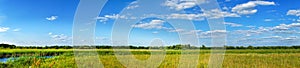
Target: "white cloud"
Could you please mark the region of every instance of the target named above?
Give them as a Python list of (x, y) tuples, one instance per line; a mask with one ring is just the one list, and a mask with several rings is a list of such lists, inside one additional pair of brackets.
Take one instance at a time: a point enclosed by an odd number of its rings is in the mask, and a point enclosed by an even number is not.
[(225, 25), (228, 25), (232, 27), (240, 27), (244, 25), (234, 23), (228, 22), (224, 22)]
[(151, 33), (153, 34), (158, 34), (159, 32), (158, 31), (154, 31), (154, 32)]
[(132, 5), (125, 8), (127, 9), (131, 9), (138, 8), (140, 6), (138, 5)]
[[(255, 35), (266, 35), (279, 34), (283, 35), (294, 34), (300, 34), (297, 32), (300, 32), (296, 29), (293, 28), (298, 28), (300, 27), (300, 23), (292, 23), (290, 24), (281, 24), (277, 26), (271, 27), (258, 27), (257, 29), (253, 28), (249, 30), (235, 30), (233, 34), (237, 34), (246, 36), (246, 35), (250, 36)], [(268, 38), (270, 38), (269, 36)]]
[(133, 9), (139, 7), (139, 5), (135, 5), (139, 2), (138, 1), (134, 1), (130, 3), (129, 6), (126, 7), (126, 9)]
[[(204, 20), (206, 18), (213, 19), (225, 17), (241, 17), (238, 14), (224, 11), (222, 11), (218, 9), (214, 9), (210, 10), (204, 10), (203, 9), (204, 13), (200, 13), (188, 14), (174, 13), (162, 15), (154, 15), (156, 14), (145, 15), (145, 17), (148, 16), (159, 17), (169, 19), (176, 19), (191, 20)], [(136, 19), (145, 18), (143, 17), (138, 17), (128, 16), (116, 14), (112, 14), (114, 15), (106, 15), (99, 17), (101, 16), (94, 18), (101, 22), (106, 23), (106, 21), (110, 20), (114, 20), (119, 18), (120, 19)]]
[(263, 39), (283, 39), (283, 37), (279, 36), (272, 36), (268, 37), (263, 37)]
[(241, 17), (239, 15), (235, 13), (225, 12), (218, 9), (213, 9), (208, 11), (204, 10), (204, 16), (209, 17), (207, 18), (213, 19), (225, 17)]
[(5, 32), (9, 30), (11, 28), (7, 27), (0, 27), (0, 32)]
[(53, 16), (45, 18), (50, 21), (53, 21), (57, 19), (59, 17), (57, 16)]
[(263, 21), (267, 22), (274, 21), (271, 19), (266, 19)]
[(114, 15), (107, 15), (103, 16), (106, 18), (113, 19), (123, 18), (127, 18), (125, 16), (117, 14), (112, 14)]
[(300, 27), (300, 23), (292, 23), (290, 24), (281, 24), (277, 26), (271, 28), (271, 30), (287, 30), (291, 28)]
[(97, 20), (99, 20), (99, 22), (106, 23), (106, 21), (110, 20), (109, 19), (105, 17), (96, 17)]
[(278, 25), (280, 26), (276, 26), (271, 29), (273, 30), (287, 30), (291, 27), (289, 25), (283, 24)]
[(257, 6), (261, 5), (265, 6), (270, 5), (275, 5), (275, 3), (274, 2), (264, 1), (249, 1), (249, 2), (242, 4), (236, 5), (236, 6), (232, 8), (232, 12), (235, 12), (239, 14), (246, 14), (244, 15), (249, 14), (253, 14), (257, 12), (258, 10), (254, 8)]
[(212, 9), (214, 10), (204, 11), (204, 13), (196, 14), (178, 14), (176, 13), (165, 16), (168, 18), (166, 19), (178, 19), (193, 20), (204, 20), (205, 18), (214, 19), (225, 17), (240, 17), (239, 15), (235, 13), (226, 12), (216, 9)]
[(245, 27), (251, 28), (255, 28), (257, 26), (253, 26), (249, 25), (251, 26), (247, 26)]
[(186, 31), (182, 33), (185, 34), (191, 34), (189, 35), (193, 34), (197, 34), (202, 32), (202, 30), (189, 30), (191, 31)]
[(148, 23), (142, 23), (134, 25), (132, 25), (132, 27), (146, 29), (160, 29), (164, 28), (163, 25), (164, 21), (162, 20), (152, 20)]
[(139, 1), (134, 1), (129, 4), (137, 4), (138, 2)]
[(189, 1), (175, 0), (168, 0), (163, 4), (166, 6), (170, 7), (170, 9), (181, 10), (191, 8), (196, 6), (197, 5), (195, 1)]
[(110, 20), (114, 20), (119, 18), (126, 19), (127, 19), (127, 17), (123, 15), (115, 14), (111, 14), (113, 15), (107, 15), (96, 17), (95, 20), (96, 18), (99, 22), (106, 23), (106, 21)]
[(63, 34), (54, 34), (51, 32), (47, 34), (51, 37), (52, 40), (60, 42), (70, 41), (71, 39), (72, 38)]
[[(249, 34), (249, 31), (252, 32), (260, 33), (265, 32), (269, 32), (267, 31), (274, 32), (286, 32), (284, 33), (297, 32), (295, 31), (289, 31), (293, 29), (291, 28), (299, 28), (300, 27), (300, 23), (293, 23), (289, 24), (280, 24), (276, 26), (272, 27), (258, 27), (258, 29), (254, 30), (254, 27), (256, 26), (246, 26), (253, 29), (249, 30), (242, 30), (243, 31), (248, 31)], [(238, 31), (242, 31), (240, 30), (235, 30)], [(242, 32), (237, 32), (240, 33), (244, 33)]]
[(203, 34), (207, 34), (218, 33), (226, 33), (228, 31), (224, 30), (212, 30), (214, 31), (209, 31), (203, 32)]
[(204, 20), (205, 16), (202, 14), (181, 14), (173, 13), (175, 14), (171, 14), (167, 16), (167, 19), (179, 19), (192, 20)]
[(287, 13), (287, 15), (289, 15), (300, 16), (300, 10), (289, 10)]
[(229, 8), (225, 6), (226, 7), (221, 8), (224, 10), (229, 10)]
[(225, 37), (227, 32), (229, 31), (223, 30), (213, 30), (211, 31), (201, 32), (198, 37), (199, 38), (216, 38)]
[(283, 39), (284, 40), (294, 40), (298, 38), (295, 36), (291, 36)]
[(20, 30), (22, 29), (18, 28), (16, 29), (12, 30), (15, 32), (21, 31)]
[(280, 36), (271, 36), (269, 37), (264, 37), (261, 39), (267, 39), (280, 40), (286, 40), (284, 41), (289, 40), (296, 40), (298, 38), (295, 36), (284, 37)]
[(168, 30), (168, 32), (184, 32), (186, 30), (182, 29), (171, 29), (173, 30)]
[(54, 33), (50, 32), (47, 34), (51, 35)]

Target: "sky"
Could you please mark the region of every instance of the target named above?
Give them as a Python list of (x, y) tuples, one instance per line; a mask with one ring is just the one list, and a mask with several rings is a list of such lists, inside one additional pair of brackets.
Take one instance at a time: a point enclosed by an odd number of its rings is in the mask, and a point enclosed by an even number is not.
[[(115, 27), (116, 23), (136, 23), (129, 26), (132, 28), (128, 37), (128, 45), (149, 46), (152, 40), (156, 38), (163, 40), (165, 45), (181, 44), (182, 42), (178, 33), (187, 34), (187, 35), (195, 33), (196, 34), (199, 45), (205, 45), (210, 46), (213, 38), (218, 38), (218, 36), (211, 36), (211, 34), (226, 34), (226, 44), (232, 46), (246, 46), (250, 45), (257, 46), (284, 46), (299, 45), (300, 35), (299, 29), (300, 25), (300, 5), (298, 5), (300, 1), (296, 0), (217, 0), (219, 8), (214, 8), (210, 10), (205, 10), (198, 6), (210, 2), (210, 0), (199, 0), (202, 2), (197, 2), (193, 0), (154, 0), (148, 4), (134, 0), (108, 0), (104, 6), (98, 17), (95, 17), (96, 22), (95, 40), (95, 44), (100, 45), (111, 45), (112, 32)], [(59, 45), (72, 45), (72, 32), (74, 16), (80, 0), (0, 0), (0, 43), (14, 44), (21, 46), (36, 46)], [(223, 23), (226, 27), (226, 29), (218, 30), (211, 30), (207, 19), (224, 19)], [(178, 28), (171, 23), (168, 19), (177, 20), (181, 26), (188, 26), (185, 28), (189, 28), (188, 24), (193, 24), (194, 30), (189, 30)], [(140, 19), (136, 22), (116, 21), (119, 20), (127, 20), (130, 19)], [(157, 17), (142, 17), (137, 15), (142, 14), (145, 16), (149, 16), (153, 15)]]

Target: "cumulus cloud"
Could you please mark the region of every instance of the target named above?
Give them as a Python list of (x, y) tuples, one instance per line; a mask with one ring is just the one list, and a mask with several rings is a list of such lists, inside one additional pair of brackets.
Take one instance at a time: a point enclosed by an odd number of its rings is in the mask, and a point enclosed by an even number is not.
[(103, 23), (107, 23), (105, 22), (109, 20), (114, 20), (119, 18), (126, 19), (127, 17), (123, 15), (115, 14), (111, 14), (113, 15), (107, 15), (101, 16), (94, 18)]
[[(292, 23), (290, 24), (282, 24), (272, 27), (258, 27), (257, 29), (243, 30), (235, 30), (233, 34), (238, 34), (246, 36), (247, 35), (251, 36), (252, 35), (266, 35), (279, 34), (283, 35), (294, 34), (299, 34), (298, 30), (293, 28), (298, 28), (300, 27), (300, 23)], [(267, 38), (271, 38), (271, 37), (267, 37)], [(278, 37), (279, 36), (275, 37), (278, 38)], [(274, 38), (274, 36), (272, 37), (273, 38)]]
[(139, 5), (133, 5), (126, 7), (126, 9), (133, 9), (139, 7)]
[(232, 27), (240, 27), (244, 25), (234, 23), (228, 22), (224, 22), (225, 25), (228, 25)]
[(203, 32), (203, 34), (207, 34), (218, 33), (226, 33), (228, 31), (224, 30), (211, 30), (213, 31), (209, 31)]
[(182, 29), (170, 29), (172, 30), (168, 30), (168, 32), (184, 32), (186, 30)]
[(134, 1), (130, 3), (129, 6), (126, 7), (126, 9), (133, 9), (139, 7), (139, 5), (135, 5), (139, 2), (138, 1)]
[(235, 13), (228, 12), (219, 10), (220, 9), (213, 9), (211, 10), (203, 10), (202, 9), (203, 13), (194, 13), (188, 14), (178, 13), (174, 13), (159, 15), (152, 14), (150, 15), (145, 15), (145, 17), (141, 16), (143, 17), (134, 17), (134, 16), (120, 15), (119, 14), (107, 15), (101, 16), (94, 18), (101, 22), (106, 23), (106, 21), (110, 20), (114, 20), (119, 18), (120, 19), (140, 19), (144, 18), (148, 16), (159, 17), (167, 19), (175, 19), (190, 20), (199, 20), (197, 21), (205, 20), (205, 18), (211, 19), (215, 19), (225, 17), (239, 17), (241, 16)]
[(174, 29), (170, 28), (168, 29), (164, 29), (168, 32), (177, 32), (181, 34), (187, 35), (191, 35), (201, 33), (203, 31), (201, 30), (190, 30), (182, 29), (178, 28), (180, 29)]
[(160, 29), (164, 28), (163, 25), (163, 23), (166, 21), (160, 20), (152, 20), (148, 23), (142, 23), (134, 25), (132, 25), (132, 27), (146, 29)]
[(188, 1), (174, 0), (167, 0), (164, 4), (164, 5), (170, 7), (171, 9), (180, 10), (181, 10), (194, 7), (197, 5), (195, 1)]
[(223, 30), (212, 30), (210, 31), (201, 32), (198, 37), (199, 38), (218, 38), (225, 37), (227, 32), (229, 31)]
[(125, 16), (117, 14), (112, 14), (114, 15), (107, 15), (103, 16), (106, 18), (113, 19), (123, 18), (127, 18)]
[(9, 30), (11, 28), (7, 27), (0, 27), (0, 32), (5, 32)]
[(107, 23), (105, 22), (109, 20), (109, 19), (105, 17), (96, 17), (96, 19), (100, 22)]
[(53, 16), (45, 18), (50, 21), (53, 21), (57, 19), (59, 17), (57, 16)]
[(298, 42), (294, 40), (284, 40), (276, 38), (275, 39), (265, 38), (247, 38), (245, 39), (241, 39), (235, 42), (235, 45), (258, 45), (262, 46), (271, 45), (271, 46), (278, 45), (293, 45)]
[(270, 28), (272, 30), (287, 30), (291, 28), (300, 27), (300, 23), (292, 23), (290, 24), (281, 24), (277, 26)]
[(218, 9), (213, 9), (208, 11), (204, 10), (204, 14), (203, 15), (209, 18), (213, 19), (225, 17), (241, 17), (239, 15), (235, 13), (225, 12)]
[[(239, 32), (236, 33), (245, 33), (240, 31), (245, 31), (249, 33), (257, 33), (268, 32), (272, 32), (270, 31), (275, 32), (279, 32), (277, 31), (284, 32), (292, 32), (290, 31), (294, 28), (299, 28), (300, 27), (300, 23), (293, 23), (289, 24), (280, 24), (276, 26), (270, 27), (258, 27), (258, 29), (243, 30), (235, 30)], [(256, 26), (249, 26), (247, 27), (251, 27), (251, 28)]]
[(72, 38), (68, 36), (63, 34), (54, 34), (52, 32), (48, 33), (48, 34), (53, 41), (61, 42), (70, 41), (71, 39)]
[(218, 9), (215, 9), (211, 10), (204, 10), (204, 13), (194, 14), (180, 14), (176, 13), (165, 16), (168, 18), (166, 19), (178, 19), (193, 20), (204, 20), (206, 18), (211, 19), (215, 19), (225, 17), (240, 17), (239, 15), (235, 13), (225, 12)]
[[(289, 35), (285, 34), (283, 35), (278, 35), (277, 33), (277, 35), (271, 32), (267, 32), (269, 33), (262, 33), (256, 36), (239, 36), (228, 41), (232, 41), (228, 43), (230, 43), (236, 45), (264, 45), (262, 46), (269, 45), (293, 45), (299, 42), (300, 41), (296, 41), (300, 39), (296, 36)], [(236, 36), (238, 35), (233, 35)]]
[(192, 20), (204, 20), (205, 16), (202, 14), (183, 14), (173, 13), (175, 14), (171, 14), (167, 16), (167, 19), (179, 19)]
[(236, 6), (232, 8), (232, 12), (236, 12), (236, 13), (244, 15), (247, 14), (253, 14), (257, 12), (259, 10), (255, 9), (256, 6), (260, 6), (260, 5), (264, 6), (271, 5), (275, 5), (275, 2), (263, 1), (249, 1), (249, 2), (237, 5)]
[(289, 10), (287, 13), (287, 15), (289, 15), (300, 16), (300, 10)]

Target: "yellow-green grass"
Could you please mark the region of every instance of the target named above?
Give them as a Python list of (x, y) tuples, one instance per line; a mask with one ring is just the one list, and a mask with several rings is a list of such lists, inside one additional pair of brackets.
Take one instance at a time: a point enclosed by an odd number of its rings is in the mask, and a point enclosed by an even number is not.
[[(262, 50), (227, 50), (225, 54), (224, 59), (222, 66), (222, 67), (227, 68), (295, 68), (300, 67), (300, 54), (299, 49), (274, 49), (276, 50), (269, 49), (266, 49)], [(72, 68), (77, 66), (75, 59), (72, 53), (74, 49), (46, 49), (42, 50), (38, 49), (8, 49), (4, 50), (0, 50), (0, 52), (5, 53), (12, 53), (25, 52), (23, 53), (30, 52), (66, 52), (65, 54), (53, 57), (54, 58), (37, 58), (35, 59), (31, 57), (27, 57), (16, 59), (21, 61), (9, 61), (9, 62), (5, 64), (9, 67), (15, 67), (19, 68), (20, 67), (24, 68), (33, 67), (47, 68), (51, 67), (56, 68), (63, 68), (68, 67)], [(191, 54), (182, 54), (184, 55), (193, 56), (197, 56), (199, 55), (198, 63), (194, 63), (190, 62), (192, 60), (186, 60), (180, 61), (181, 55), (181, 51), (179, 50), (167, 50), (167, 53), (165, 58), (161, 64), (160, 62), (159, 68), (176, 68), (180, 63), (181, 62), (189, 64), (196, 64), (200, 68), (206, 68), (208, 65), (210, 58), (210, 50), (201, 50), (200, 49), (200, 54), (195, 53), (195, 52), (199, 52), (198, 50), (190, 50)], [(113, 52), (113, 50), (111, 49), (97, 49), (98, 54), (99, 52), (99, 62), (101, 61), (105, 68), (123, 68), (126, 66), (121, 64), (114, 54), (104, 54), (102, 53), (109, 52)], [(150, 57), (149, 50), (130, 50), (135, 53), (134, 57), (137, 59), (142, 60), (146, 60)], [(125, 58), (129, 58), (133, 55), (123, 55), (119, 57)], [(119, 51), (127, 51), (123, 49), (124, 50), (116, 50)], [(130, 63), (134, 64), (134, 62), (127, 62)], [(185, 58), (191, 58), (189, 57), (182, 57)], [(154, 57), (157, 55), (153, 55)], [(127, 59), (122, 59), (125, 60)]]
[[(224, 52), (229, 53), (239, 53), (237, 54), (242, 53), (262, 53), (260, 54), (267, 53), (300, 53), (300, 49), (258, 49), (252, 50), (246, 49), (242, 49), (240, 50), (227, 50)], [(0, 55), (4, 53), (35, 53), (52, 52), (63, 52), (70, 53), (74, 52), (74, 49), (0, 49)], [(88, 50), (80, 50), (83, 51), (92, 51), (103, 52), (107, 52), (122, 51), (120, 52), (125, 51), (129, 51), (125, 49), (115, 49), (117, 50), (109, 49), (90, 49)], [(198, 52), (200, 51), (200, 53), (210, 53), (211, 51), (212, 50), (204, 49), (203, 50), (186, 50), (189, 52)], [(143, 52), (152, 51), (154, 50), (138, 49), (130, 49), (130, 51), (135, 52)], [(166, 50), (168, 54), (168, 52), (181, 52), (181, 50)], [(80, 51), (79, 49), (78, 51)]]
[[(292, 54), (227, 54), (225, 55), (222, 67), (227, 68), (295, 68), (300, 67), (300, 54), (296, 53)], [(58, 56), (48, 59), (44, 59), (41, 61), (35, 60), (36, 63), (32, 63), (28, 65), (23, 65), (19, 63), (21, 65), (16, 65), (15, 66), (16, 62), (7, 63), (12, 65), (10, 66), (19, 67), (23, 67), (25, 66), (25, 68), (30, 66), (33, 67), (40, 67), (42, 68), (47, 67), (60, 68), (71, 67), (76, 67), (76, 65), (75, 60), (73, 56), (61, 55), (62, 56)], [(109, 68), (125, 68), (125, 66), (120, 63), (114, 55), (100, 55), (99, 57), (104, 67)], [(166, 55), (165, 59), (163, 61), (159, 66), (159, 68), (174, 68), (178, 66), (180, 58), (181, 55), (177, 54), (175, 55)], [(206, 68), (208, 64), (209, 60), (210, 54), (200, 54), (199, 60), (197, 64), (198, 68)], [(136, 58), (140, 60), (145, 60), (151, 55), (135, 55)], [(180, 61), (182, 62), (189, 63), (190, 60), (186, 60), (184, 61)], [(121, 57), (130, 57), (130, 55), (125, 55)], [(31, 62), (34, 62), (33, 58)], [(39, 65), (36, 65), (38, 61)], [(133, 62), (127, 62), (130, 63), (135, 63)]]

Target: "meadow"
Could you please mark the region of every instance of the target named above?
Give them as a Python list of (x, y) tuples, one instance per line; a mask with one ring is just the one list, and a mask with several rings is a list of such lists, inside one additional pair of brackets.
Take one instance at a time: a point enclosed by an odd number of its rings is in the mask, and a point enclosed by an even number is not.
[[(222, 67), (227, 68), (284, 68), (295, 68), (300, 67), (300, 49), (252, 49), (254, 50), (248, 49), (240, 49), (242, 50), (236, 49), (238, 50), (226, 50)], [(1, 49), (0, 52), (1, 55), (14, 55), (10, 57), (19, 57), (12, 60), (10, 60), (5, 63), (0, 63), (0, 68), (30, 68), (28, 67), (35, 68), (75, 68), (77, 67), (74, 56), (73, 49)], [(198, 63), (196, 63), (198, 68), (207, 68), (208, 66), (210, 55), (211, 55), (210, 50), (206, 49), (202, 50), (189, 50), (189, 53), (181, 54), (181, 50), (166, 50), (166, 55), (163, 60), (159, 65), (158, 68), (177, 68), (180, 62), (187, 63), (192, 63), (191, 60), (180, 61), (181, 55), (195, 56), (199, 56)], [(125, 66), (121, 64), (117, 58), (114, 54), (115, 51), (111, 49), (98, 49), (96, 50), (99, 55), (99, 59), (105, 68), (125, 68)], [(130, 49), (131, 53), (134, 54), (134, 57), (139, 60), (146, 60), (151, 56), (150, 50), (142, 49)], [(120, 57), (123, 58), (128, 58), (133, 55), (129, 55), (125, 54)], [(43, 55), (54, 55), (50, 58), (39, 57)], [(124, 49), (120, 49), (116, 51), (125, 52), (126, 50)], [(154, 57), (159, 55), (152, 54)], [(26, 54), (20, 56), (17, 54)], [(161, 52), (159, 51), (153, 51), (156, 52)], [(135, 63), (133, 62), (127, 62), (130, 63)], [(188, 58), (190, 57), (185, 57)]]

